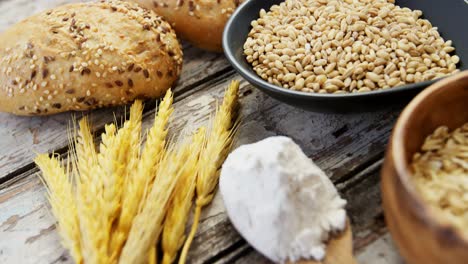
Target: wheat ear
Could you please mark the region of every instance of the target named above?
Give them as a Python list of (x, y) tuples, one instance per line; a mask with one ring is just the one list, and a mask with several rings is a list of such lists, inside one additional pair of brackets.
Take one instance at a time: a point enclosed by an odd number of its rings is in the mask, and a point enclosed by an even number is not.
[(41, 154), (36, 157), (35, 162), (42, 172), (41, 178), (46, 184), (48, 199), (51, 205), (53, 214), (54, 214), (58, 222), (58, 231), (62, 238), (63, 245), (69, 250), (71, 255), (76, 263), (80, 264), (83, 262), (83, 258), (80, 245), (81, 237), (77, 210), (75, 196), (74, 198), (75, 191), (73, 187), (73, 182), (70, 174), (69, 167), (65, 168), (65, 169), (61, 167), (61, 163), (59, 159), (54, 157), (50, 158), (47, 154)]
[(87, 183), (91, 182), (93, 179), (91, 169), (94, 168), (97, 163), (97, 155), (93, 139), (93, 135), (91, 134), (91, 130), (89, 126), (89, 122), (87, 117), (83, 117), (79, 122), (79, 128), (77, 132), (75, 132), (75, 140), (73, 148), (75, 151), (75, 160), (77, 172), (79, 173), (80, 178), (80, 182)]
[(76, 197), (80, 226), (81, 235), (82, 240), (81, 243), (84, 261), (86, 263), (110, 263), (108, 246), (110, 234), (107, 230), (110, 230), (110, 225), (106, 217), (96, 217), (104, 212), (106, 208), (106, 203), (104, 199), (104, 183), (100, 167), (98, 164), (97, 155), (93, 139), (87, 118), (83, 118), (79, 123), (79, 129), (78, 136), (75, 141), (76, 159), (76, 168), (75, 172), (77, 181), (77, 193)]
[(173, 111), (173, 105), (172, 107), (173, 98), (171, 90), (169, 90), (160, 104), (158, 112), (155, 117), (154, 124), (148, 132), (145, 147), (142, 152), (140, 160), (137, 165), (135, 171), (128, 176), (128, 180), (126, 186), (126, 190), (122, 197), (122, 208), (118, 223), (112, 236), (111, 247), (112, 252), (116, 252), (117, 255), (113, 256), (113, 260), (118, 258), (125, 243), (134, 219), (137, 214), (142, 203), (143, 198), (150, 182), (154, 178), (156, 167), (161, 158), (164, 153), (164, 148), (168, 131), (167, 126), (170, 117)]
[(137, 100), (131, 107), (130, 112), (130, 118), (126, 121), (121, 129), (116, 133), (116, 129), (114, 124), (106, 125), (106, 131), (102, 136), (102, 142), (100, 146), (100, 152), (98, 156), (100, 171), (97, 176), (102, 177), (104, 186), (103, 198), (105, 206), (101, 216), (107, 219), (109, 230), (105, 231), (112, 235), (109, 240), (108, 253), (111, 257), (111, 263), (116, 263), (119, 253), (113, 249), (111, 244), (113, 231), (112, 227), (116, 225), (117, 220), (120, 214), (124, 189), (124, 182), (130, 175), (134, 171), (139, 158), (143, 105), (141, 101)]
[(125, 122), (123, 128), (118, 131), (117, 137), (122, 145), (117, 147), (116, 151), (119, 151), (119, 157), (122, 162), (125, 162), (126, 166), (124, 174), (125, 174), (125, 185), (129, 184), (132, 179), (131, 175), (136, 171), (138, 164), (140, 156), (141, 136), (142, 116), (143, 110), (143, 104), (141, 100), (136, 100), (132, 105), (130, 111), (130, 119)]
[[(115, 138), (116, 132), (116, 128), (115, 124), (105, 125), (105, 133), (101, 135), (102, 140), (100, 146), (100, 152), (98, 155), (98, 166), (100, 166), (100, 170), (99, 175), (95, 175), (95, 177), (102, 177), (104, 186), (103, 191), (103, 198), (106, 202), (106, 206), (102, 216), (108, 218), (109, 225), (107, 226), (111, 227), (113, 221), (117, 216), (120, 204), (120, 194), (122, 187), (123, 176), (119, 172), (120, 167), (115, 160), (116, 154), (114, 147), (117, 143)], [(111, 233), (111, 230), (106, 230), (106, 232)]]
[(191, 230), (182, 250), (179, 260), (179, 264), (183, 264), (186, 262), (187, 254), (196, 232), (202, 208), (210, 203), (213, 198), (215, 189), (218, 183), (219, 177), (219, 171), (232, 145), (232, 139), (238, 123), (237, 120), (239, 81), (232, 81), (225, 94), (221, 107), (217, 110), (207, 142), (200, 155), (196, 188), (197, 197), (194, 218)]
[(186, 164), (184, 169), (175, 188), (175, 194), (173, 198), (164, 223), (164, 227), (162, 237), (162, 243), (163, 255), (162, 264), (169, 264), (173, 263), (179, 250), (183, 245), (185, 238), (185, 232), (186, 224), (190, 211), (195, 191), (199, 155), (204, 143), (206, 130), (204, 128), (200, 128), (198, 132), (193, 136), (191, 144), (186, 144), (182, 147), (187, 159), (178, 161), (180, 167), (184, 163)]
[(168, 150), (161, 161), (157, 169), (157, 175), (152, 185), (151, 185), (147, 196), (140, 211), (133, 221), (128, 237), (119, 260), (119, 264), (124, 264), (128, 263), (139, 264), (145, 263), (148, 259), (148, 254), (157, 241), (162, 229), (162, 223), (165, 215), (176, 184), (184, 168), (183, 166), (178, 166), (180, 160), (185, 158), (182, 151), (174, 151)]

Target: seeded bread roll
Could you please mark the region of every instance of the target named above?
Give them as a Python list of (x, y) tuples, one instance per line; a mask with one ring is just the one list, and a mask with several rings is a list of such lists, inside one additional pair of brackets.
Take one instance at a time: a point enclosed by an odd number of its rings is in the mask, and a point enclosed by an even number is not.
[(79, 3), (62, 6), (28, 18), (12, 27), (0, 36), (0, 111), (8, 112), (20, 115), (44, 115), (73, 110), (87, 110), (99, 107), (121, 105), (138, 98), (153, 98), (161, 96), (176, 80), (181, 70), (182, 62), (182, 51), (174, 32), (169, 25), (154, 13), (131, 3), (111, 0), (94, 3)]
[(189, 41), (194, 45), (203, 49), (214, 51), (222, 52), (222, 34), (225, 25), (229, 17), (233, 12), (244, 0), (130, 0), (138, 3), (147, 8), (153, 10), (167, 20), (174, 28), (178, 36)]

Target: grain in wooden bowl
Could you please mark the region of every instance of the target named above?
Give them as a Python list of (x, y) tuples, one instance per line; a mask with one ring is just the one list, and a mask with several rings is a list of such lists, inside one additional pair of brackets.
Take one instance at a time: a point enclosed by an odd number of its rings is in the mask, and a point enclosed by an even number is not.
[[(436, 144), (429, 142), (424, 146), (428, 136), (433, 134), (436, 129), (442, 126), (447, 127), (437, 130), (435, 137), (449, 137), (448, 131), (455, 131), (468, 122), (468, 110), (466, 106), (468, 99), (468, 72), (466, 71), (436, 83), (418, 95), (405, 109), (399, 118), (393, 131), (391, 140), (388, 147), (382, 173), (382, 195), (386, 221), (389, 229), (401, 253), (408, 263), (442, 264), (448, 263), (452, 264), (465, 263), (468, 258), (468, 240), (465, 232), (463, 232), (451, 222), (445, 221), (420, 191), (415, 181), (417, 174), (412, 167), (415, 153), (417, 160), (423, 158), (416, 153), (429, 150), (442, 149), (440, 143)], [(433, 141), (434, 136), (428, 140)], [(444, 179), (443, 183), (448, 183)]]
[(440, 126), (430, 135), (425, 139), (420, 151), (414, 154), (411, 165), (413, 176), (413, 180), (420, 195), (427, 202), (434, 213), (442, 223), (450, 224), (468, 238), (468, 122), (452, 131), (447, 126)]

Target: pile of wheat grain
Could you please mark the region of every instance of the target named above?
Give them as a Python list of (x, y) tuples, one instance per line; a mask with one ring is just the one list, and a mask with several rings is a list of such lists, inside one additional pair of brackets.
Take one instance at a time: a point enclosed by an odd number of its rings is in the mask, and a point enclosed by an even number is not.
[(460, 59), (455, 55), (450, 55), (454, 50), (451, 40), (445, 41), (439, 34), (437, 27), (433, 27), (429, 21), (421, 18), (422, 12), (418, 10), (413, 11), (407, 8), (402, 8), (394, 4), (394, 0), (287, 0), (279, 5), (272, 6), (270, 11), (261, 10), (259, 19), (252, 22), (252, 28), (244, 45), (244, 54), (256, 73), (262, 78), (273, 84), (286, 88), (303, 92), (332, 93), (364, 92), (379, 89), (385, 89), (406, 84), (435, 79), (455, 72)]
[(422, 147), (420, 152), (414, 155), (412, 164), (413, 178), (417, 188), (423, 199), (429, 204), (436, 214), (443, 221), (451, 224), (468, 236), (468, 123), (467, 123), (451, 132), (447, 127), (440, 127), (431, 135), (427, 137)]
[[(95, 147), (92, 133), (87, 119), (83, 117), (73, 137), (70, 154), (65, 165), (56, 155), (41, 154), (35, 160), (42, 172), (42, 178), (47, 187), (48, 195), (52, 211), (58, 222), (58, 230), (62, 238), (63, 244), (70, 252), (76, 263), (112, 264), (117, 263), (156, 263), (157, 242), (163, 250), (162, 263), (168, 264), (174, 262), (181, 248), (185, 244), (180, 263), (185, 263), (187, 252), (195, 233), (202, 208), (211, 202), (219, 177), (219, 169), (231, 147), (233, 137), (237, 127), (238, 93), (239, 83), (232, 81), (208, 131), (203, 127), (188, 139), (167, 143), (168, 125), (173, 109), (172, 104), (173, 100), (171, 90), (167, 93), (160, 105), (152, 127), (147, 131), (146, 143), (142, 148), (142, 119), (143, 105), (141, 101), (137, 101), (131, 106), (129, 118), (119, 130), (115, 124), (106, 125), (99, 148)], [(196, 196), (195, 216), (190, 235), (186, 238), (185, 226)]]

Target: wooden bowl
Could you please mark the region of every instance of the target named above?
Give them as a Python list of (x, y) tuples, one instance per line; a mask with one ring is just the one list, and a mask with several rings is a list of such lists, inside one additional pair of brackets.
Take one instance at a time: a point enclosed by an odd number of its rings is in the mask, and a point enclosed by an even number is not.
[(419, 150), (425, 138), (433, 132), (438, 126), (445, 125), (452, 130), (468, 122), (468, 70), (436, 83), (419, 94), (403, 111), (396, 124), (387, 151), (382, 173), (382, 186), (383, 206), (388, 227), (401, 253), (408, 263), (417, 264), (468, 264), (468, 239), (449, 225), (443, 224), (434, 217), (433, 213), (420, 197), (412, 182), (410, 168), (410, 164), (413, 154)]

